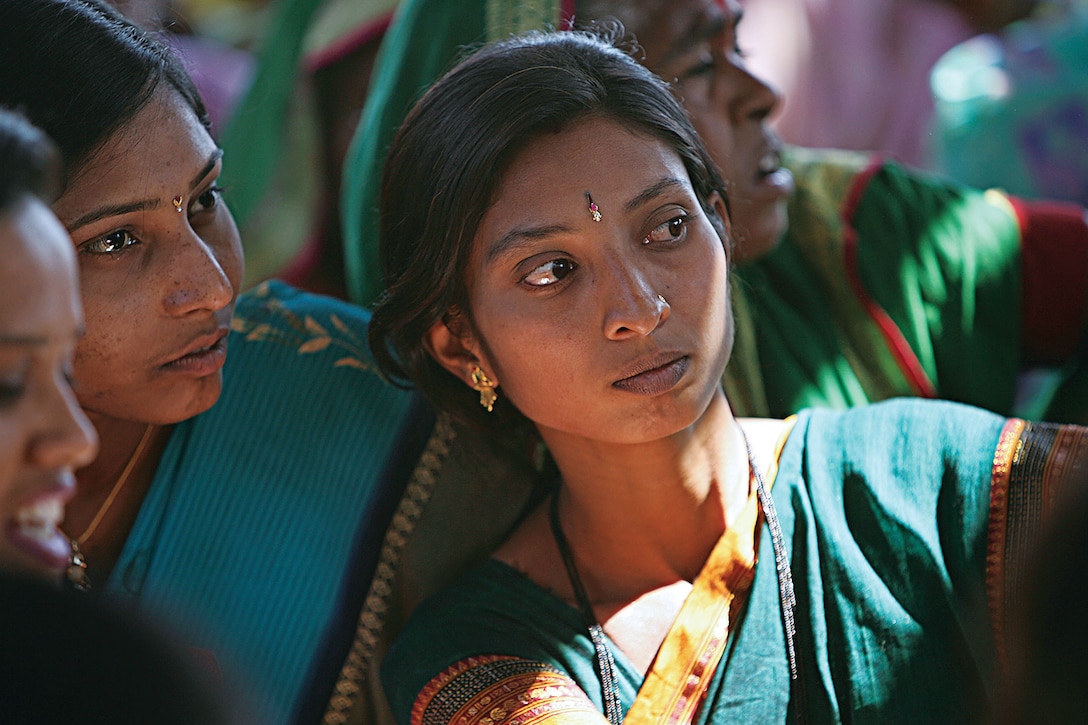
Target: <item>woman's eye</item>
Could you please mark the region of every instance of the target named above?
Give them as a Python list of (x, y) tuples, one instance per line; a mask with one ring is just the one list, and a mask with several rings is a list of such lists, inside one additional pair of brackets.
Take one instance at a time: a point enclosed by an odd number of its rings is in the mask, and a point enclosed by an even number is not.
[(661, 243), (665, 243), (677, 241), (683, 238), (686, 232), (688, 220), (686, 216), (678, 216), (663, 223), (654, 228), (643, 240), (644, 245)]
[(536, 287), (544, 287), (555, 283), (563, 279), (576, 269), (576, 264), (570, 259), (561, 258), (548, 261), (532, 270), (521, 280), (526, 284)]
[(219, 203), (222, 193), (222, 189), (217, 186), (213, 186), (202, 193), (198, 195), (190, 208), (190, 213), (195, 213), (216, 207)]
[(92, 254), (116, 254), (138, 243), (138, 240), (129, 232), (125, 230), (118, 230), (83, 245), (82, 251)]
[(685, 80), (708, 75), (714, 71), (716, 67), (714, 56), (707, 52), (705, 55), (701, 55), (697, 62), (690, 66), (678, 76), (678, 81), (682, 82)]

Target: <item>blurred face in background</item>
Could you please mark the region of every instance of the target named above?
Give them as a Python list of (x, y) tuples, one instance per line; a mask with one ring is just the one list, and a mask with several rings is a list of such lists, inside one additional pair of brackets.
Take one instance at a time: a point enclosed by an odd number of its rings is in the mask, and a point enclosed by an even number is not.
[(64, 504), (75, 493), (74, 469), (90, 463), (98, 450), (94, 430), (82, 413), (70, 384), (73, 352), (83, 327), (76, 264), (70, 240), (61, 224), (42, 201), (28, 196), (0, 214), (0, 248), (4, 253), (0, 271), (0, 519), (4, 529), (0, 541), (0, 569), (55, 579), (65, 570), (70, 552), (69, 540), (57, 529), (64, 516)]

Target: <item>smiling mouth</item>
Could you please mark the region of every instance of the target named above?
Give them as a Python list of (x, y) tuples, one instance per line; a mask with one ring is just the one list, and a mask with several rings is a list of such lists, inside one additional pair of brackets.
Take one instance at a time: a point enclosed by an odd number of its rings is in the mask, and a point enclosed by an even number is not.
[(65, 496), (49, 496), (16, 511), (8, 526), (8, 538), (19, 548), (39, 561), (42, 565), (59, 570), (66, 564), (70, 548), (67, 538), (60, 531), (59, 526), (64, 517)]

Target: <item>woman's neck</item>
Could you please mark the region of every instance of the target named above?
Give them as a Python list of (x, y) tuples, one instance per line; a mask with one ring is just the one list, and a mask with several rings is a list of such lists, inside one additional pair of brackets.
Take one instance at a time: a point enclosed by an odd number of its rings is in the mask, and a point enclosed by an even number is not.
[(77, 493), (67, 505), (63, 527), (67, 535), (77, 541), (87, 561), (93, 587), (101, 586), (121, 551), (156, 472), (171, 431), (171, 426), (150, 426), (145, 423), (106, 418), (92, 414), (87, 415), (95, 426), (101, 442), (99, 454), (95, 461), (77, 472)]
[(94, 461), (87, 466), (77, 471), (78, 489), (77, 497), (94, 498), (111, 488), (127, 466), (148, 429), (148, 423), (108, 418), (89, 412), (88, 417), (94, 425), (100, 441), (99, 452)]
[[(690, 581), (699, 572), (711, 549), (743, 507), (749, 496), (749, 466), (744, 434), (733, 417), (723, 394), (719, 392), (699, 421), (690, 428), (661, 440), (635, 445), (615, 445), (544, 434), (564, 479), (559, 503), (562, 526), (575, 552), (593, 552), (594, 569), (637, 572), (648, 581), (628, 583), (635, 588), (682, 578)], [(611, 593), (597, 592), (607, 598)]]

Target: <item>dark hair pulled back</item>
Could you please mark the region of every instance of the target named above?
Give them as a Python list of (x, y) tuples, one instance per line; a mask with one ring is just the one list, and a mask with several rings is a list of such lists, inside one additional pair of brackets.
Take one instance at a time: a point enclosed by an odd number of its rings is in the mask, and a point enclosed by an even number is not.
[(31, 196), (37, 197), (47, 204), (52, 202), (59, 192), (62, 165), (55, 146), (47, 136), (20, 114), (0, 107), (0, 214), (5, 213), (24, 197)]
[(476, 403), (475, 394), (435, 361), (424, 347), (424, 336), (435, 322), (462, 317), (471, 323), (465, 279), (470, 250), (480, 222), (494, 199), (504, 171), (519, 151), (542, 134), (588, 116), (609, 118), (636, 132), (660, 140), (680, 156), (709, 218), (717, 218), (708, 201), (715, 190), (724, 194), (722, 181), (686, 115), (665, 83), (612, 43), (622, 32), (614, 27), (607, 38), (584, 32), (531, 33), (485, 47), (442, 77), (412, 109), (394, 140), (385, 165), (381, 201), (381, 251), (386, 290), (376, 305), (370, 327), (370, 344), (382, 372), (392, 380), (414, 382), (434, 404), (461, 419), (506, 432), (524, 426), (525, 418), (501, 395), (493, 414), (488, 414)]
[(19, 110), (55, 141), (69, 169), (77, 169), (119, 128), (143, 108), (163, 81), (180, 94), (205, 127), (209, 127), (208, 115), (195, 87), (184, 68), (168, 48), (107, 5), (96, 0), (6, 0), (0, 3), (0, 104)]

